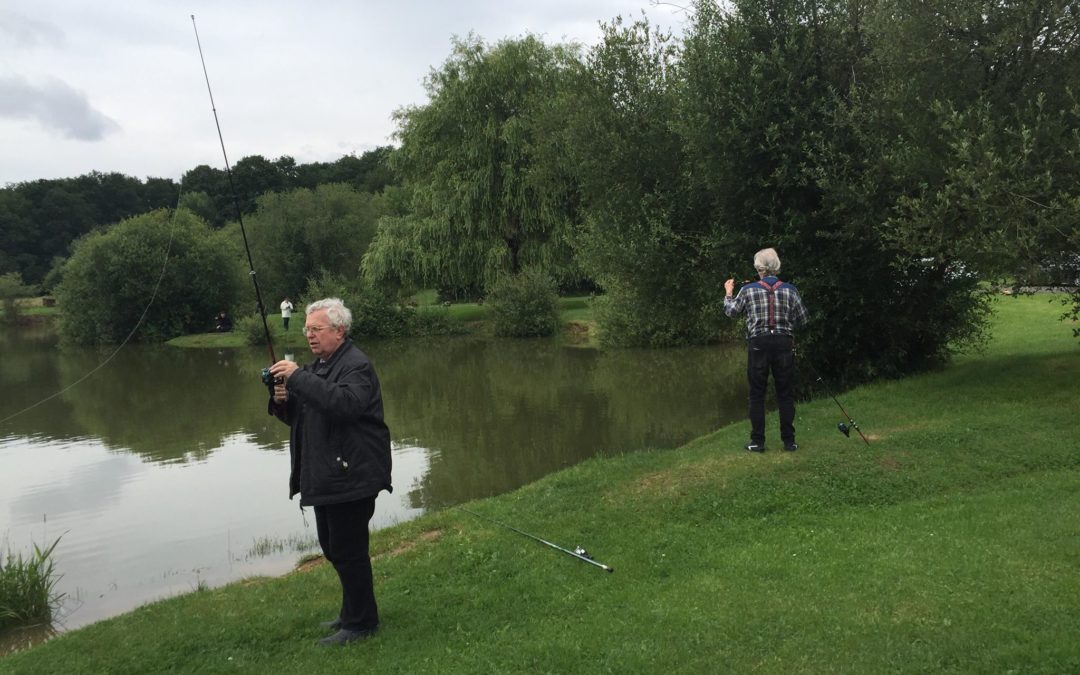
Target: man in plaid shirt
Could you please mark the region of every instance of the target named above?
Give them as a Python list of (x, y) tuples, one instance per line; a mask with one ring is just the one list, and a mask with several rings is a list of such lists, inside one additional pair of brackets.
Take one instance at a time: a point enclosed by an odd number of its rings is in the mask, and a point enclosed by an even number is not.
[(761, 281), (744, 285), (733, 298), (735, 279), (728, 279), (725, 284), (724, 312), (733, 319), (745, 311), (746, 317), (748, 346), (747, 373), (749, 385), (749, 416), (751, 424), (751, 438), (745, 449), (752, 452), (765, 452), (765, 396), (769, 372), (773, 375), (780, 420), (780, 436), (786, 451), (798, 450), (795, 440), (794, 419), (795, 415), (794, 394), (794, 328), (807, 322), (807, 312), (796, 287), (779, 280), (776, 276), (780, 269), (780, 261), (774, 249), (768, 248), (755, 253), (754, 266)]

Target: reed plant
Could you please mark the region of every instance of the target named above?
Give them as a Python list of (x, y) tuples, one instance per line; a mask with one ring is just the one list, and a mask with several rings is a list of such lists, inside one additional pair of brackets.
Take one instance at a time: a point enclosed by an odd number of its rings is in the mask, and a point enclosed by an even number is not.
[(247, 559), (270, 556), (286, 552), (306, 553), (319, 547), (319, 541), (313, 536), (293, 533), (284, 538), (267, 536), (254, 539), (252, 546), (243, 558)]
[(55, 609), (65, 596), (55, 590), (60, 577), (56, 570), (53, 554), (60, 540), (59, 537), (44, 549), (34, 544), (33, 554), (24, 557), (22, 553), (7, 552), (6, 559), (0, 556), (0, 631), (16, 627), (50, 623)]

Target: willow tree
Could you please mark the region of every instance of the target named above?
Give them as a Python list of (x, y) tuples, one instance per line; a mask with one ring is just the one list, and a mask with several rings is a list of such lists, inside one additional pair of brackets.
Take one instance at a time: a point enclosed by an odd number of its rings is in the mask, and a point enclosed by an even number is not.
[(481, 290), (503, 273), (515, 274), (526, 267), (538, 266), (564, 281), (576, 276), (567, 234), (576, 211), (576, 191), (561, 166), (556, 130), (561, 124), (559, 110), (574, 85), (579, 67), (576, 46), (549, 46), (533, 35), (488, 46), (475, 36), (453, 40), (450, 57), (424, 81), (429, 102), (395, 112), (400, 147), (391, 160), (410, 198), (406, 214), (386, 219), (364, 263), (369, 277), (438, 285), (445, 288)]

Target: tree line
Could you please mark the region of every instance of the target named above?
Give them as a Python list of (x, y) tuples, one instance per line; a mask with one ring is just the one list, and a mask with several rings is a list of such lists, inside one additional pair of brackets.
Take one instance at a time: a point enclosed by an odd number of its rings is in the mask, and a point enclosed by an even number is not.
[[(784, 277), (800, 287), (813, 317), (800, 339), (800, 352), (832, 379), (845, 382), (896, 375), (935, 365), (984, 336), (989, 290), (997, 283), (1076, 278), (1080, 237), (1080, 6), (1065, 0), (738, 0), (693, 2), (682, 35), (668, 34), (643, 20), (602, 23), (602, 39), (593, 47), (548, 43), (531, 34), (490, 44), (475, 36), (452, 40), (449, 57), (426, 78), (428, 101), (396, 111), (397, 147), (380, 149), (374, 168), (343, 192), (288, 181), (310, 180), (289, 160), (242, 159), (234, 170), (259, 254), (273, 261), (259, 276), (277, 294), (302, 294), (314, 279), (398, 299), (422, 288), (438, 287), (445, 297), (481, 297), (513, 278), (596, 292), (598, 325), (607, 344), (660, 346), (707, 342), (733, 329), (721, 313), (724, 278), (751, 279), (750, 256), (765, 245), (780, 250)], [(208, 229), (233, 227), (222, 175), (200, 166), (185, 176), (183, 207)], [(214, 303), (248, 302), (239, 291)]]
[[(74, 178), (44, 179), (16, 183), (0, 189), (0, 274), (18, 273), (26, 284), (38, 286), (46, 282), (49, 272), (67, 258), (72, 242), (91, 231), (149, 211), (177, 207), (178, 201), (217, 229), (236, 219), (236, 208), (225, 170), (202, 164), (184, 173), (180, 181), (151, 177), (144, 180), (118, 173), (94, 172)], [(255, 212), (258, 197), (269, 192), (275, 193), (333, 183), (348, 185), (362, 192), (379, 192), (395, 182), (386, 160), (391, 148), (381, 147), (358, 156), (346, 155), (333, 162), (296, 163), (292, 157), (284, 156), (272, 161), (258, 155), (243, 157), (231, 169), (241, 212), (246, 215)]]

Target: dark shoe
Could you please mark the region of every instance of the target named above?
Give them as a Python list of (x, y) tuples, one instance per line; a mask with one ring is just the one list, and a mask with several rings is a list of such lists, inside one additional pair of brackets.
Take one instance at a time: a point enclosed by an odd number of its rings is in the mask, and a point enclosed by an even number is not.
[(744, 447), (748, 452), (762, 453), (766, 451), (766, 447), (762, 444), (758, 444), (751, 442)]
[(339, 617), (335, 619), (330, 621), (321, 622), (320, 627), (333, 630), (339, 630), (341, 627), (341, 621)]
[(789, 443), (784, 443), (784, 450), (789, 452), (793, 452), (798, 450), (799, 446), (796, 443), (793, 442)]
[(330, 636), (319, 640), (319, 644), (323, 646), (342, 646), (371, 637), (377, 632), (377, 628), (373, 628), (359, 631), (342, 629)]

